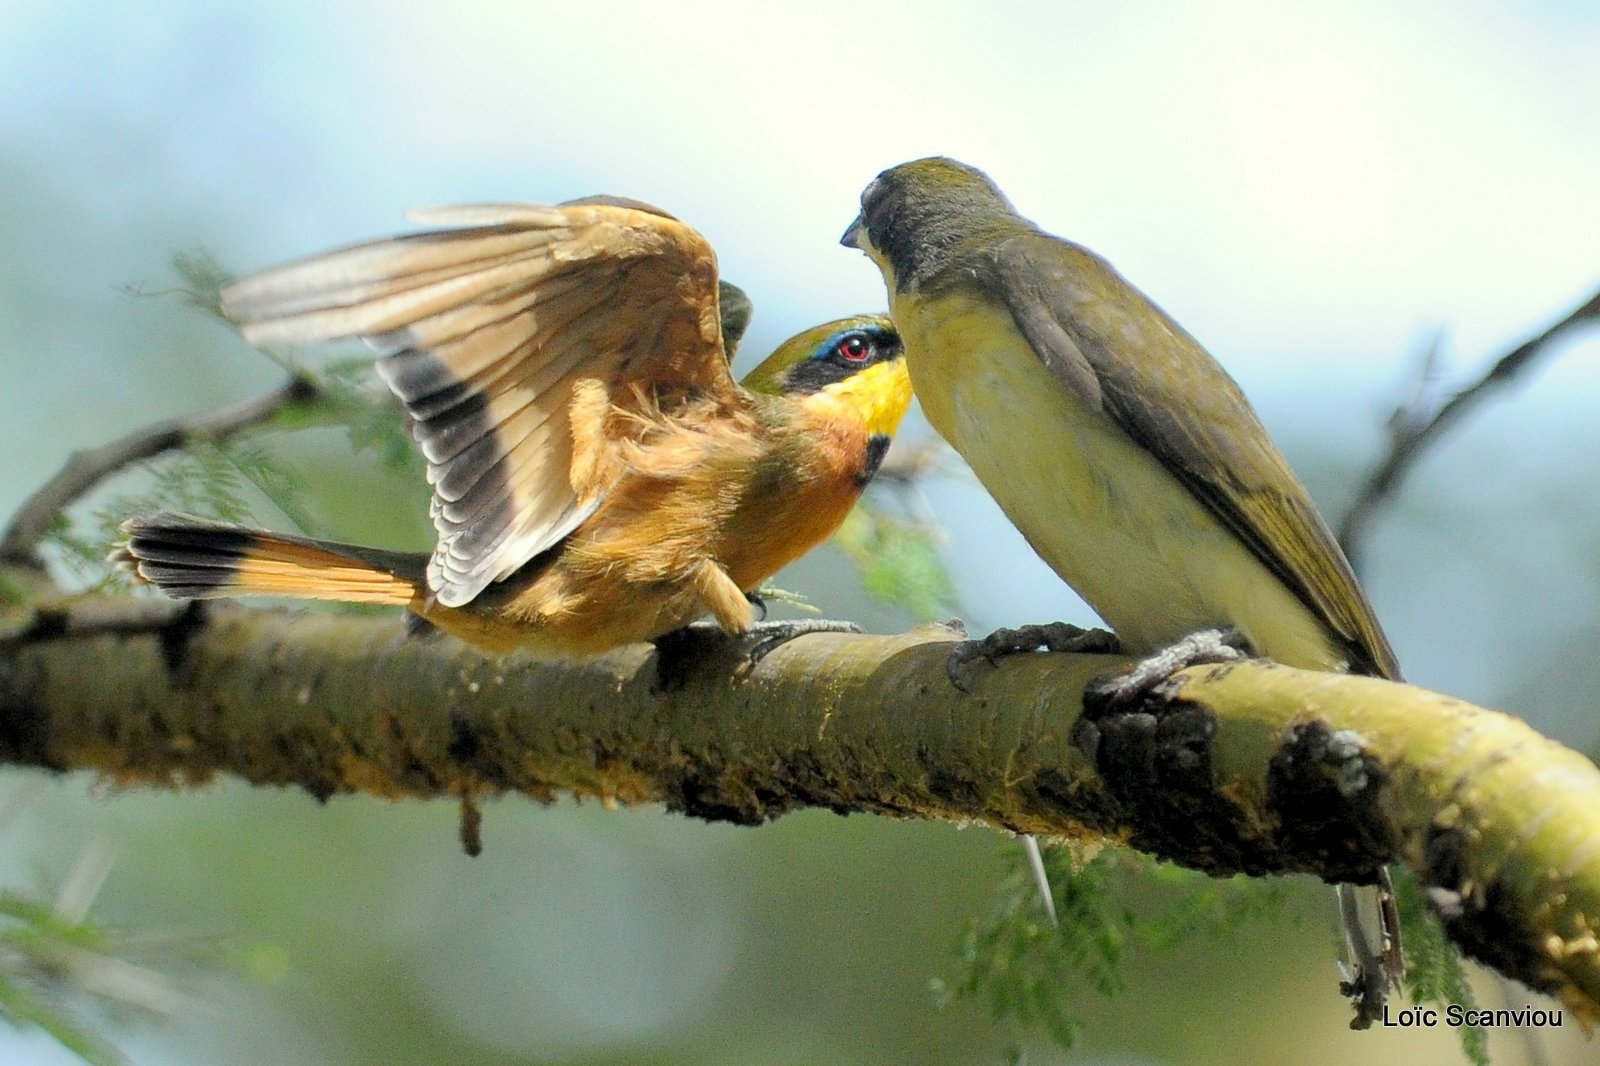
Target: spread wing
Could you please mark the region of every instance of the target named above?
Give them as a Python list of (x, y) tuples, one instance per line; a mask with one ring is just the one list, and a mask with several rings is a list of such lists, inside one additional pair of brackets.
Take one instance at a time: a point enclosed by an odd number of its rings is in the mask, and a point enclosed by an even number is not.
[(651, 419), (678, 397), (735, 392), (720, 331), (715, 255), (703, 236), (672, 217), (636, 202), (597, 197), (560, 206), (492, 204), (424, 210), (409, 217), (436, 230), (356, 245), (253, 275), (223, 291), (223, 309), (253, 345), (292, 345), (361, 336), (382, 352), (376, 370), (407, 408), (427, 464), (438, 543), (428, 566), (428, 584), (441, 604), (459, 607), (569, 534), (600, 506), (615, 471), (602, 452), (611, 402)]
[[(1355, 671), (1398, 679), (1398, 663), (1341, 549), (1304, 489), (1274, 445), (1238, 386), (1194, 339), (1097, 256), (1076, 245), (1038, 232), (1006, 239), (995, 252), (996, 284), (1017, 324), (1063, 386), (1110, 414), (1136, 442), (1157, 457), (1347, 644)], [(1138, 347), (1137, 358), (1128, 358), (1129, 346)]]

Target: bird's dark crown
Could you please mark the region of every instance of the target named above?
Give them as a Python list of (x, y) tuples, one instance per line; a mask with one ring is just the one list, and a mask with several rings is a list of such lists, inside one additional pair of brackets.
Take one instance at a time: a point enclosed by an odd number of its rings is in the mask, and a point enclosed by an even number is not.
[(997, 222), (1013, 224), (1018, 220), (1014, 208), (988, 176), (978, 169), (945, 157), (931, 157), (899, 165), (883, 172), (862, 192), (862, 223), (873, 245), (884, 254), (894, 271), (896, 288), (904, 291), (940, 268), (962, 240)]

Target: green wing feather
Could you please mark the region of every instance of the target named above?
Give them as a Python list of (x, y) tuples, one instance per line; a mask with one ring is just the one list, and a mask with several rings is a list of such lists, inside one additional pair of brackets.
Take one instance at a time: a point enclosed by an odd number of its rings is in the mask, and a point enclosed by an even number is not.
[(1398, 679), (1398, 662), (1345, 556), (1305, 490), (1274, 445), (1238, 385), (1195, 340), (1100, 257), (1075, 244), (1031, 229), (993, 245), (976, 269), (979, 284), (1004, 303), (1034, 349), (1065, 387), (1111, 416), (1140, 445), (1156, 457), (1229, 528), (1348, 646), (1353, 671)]

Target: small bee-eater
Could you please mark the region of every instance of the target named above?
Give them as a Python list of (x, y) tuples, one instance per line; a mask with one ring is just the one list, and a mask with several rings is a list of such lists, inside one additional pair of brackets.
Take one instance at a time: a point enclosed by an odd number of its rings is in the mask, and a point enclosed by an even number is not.
[(911, 399), (898, 336), (884, 316), (864, 315), (818, 326), (787, 341), (738, 385), (728, 359), (749, 308), (741, 292), (719, 282), (714, 253), (702, 235), (668, 214), (634, 201), (597, 197), (560, 206), (504, 204), (434, 209), (411, 216), (436, 230), (348, 247), (250, 276), (223, 291), (222, 306), (252, 344), (287, 345), (360, 337), (381, 351), (375, 368), (405, 407), (427, 464), (437, 545), (430, 555), (330, 543), (170, 514), (132, 518), (116, 558), (174, 597), (262, 595), (404, 606), (447, 632), (486, 649), (576, 657), (662, 636), (708, 613), (730, 634), (753, 625), (752, 589), (833, 533), (874, 474)]
[[(865, 252), (882, 271), (916, 392), (929, 421), (966, 461), (1034, 549), (1108, 623), (1125, 653), (1153, 653), (1198, 630), (1234, 629), (1256, 652), (1291, 666), (1399, 678), (1398, 662), (1341, 549), (1235, 382), (1195, 339), (1094, 252), (1049, 234), (1022, 217), (984, 172), (949, 159), (929, 158), (890, 168), (869, 184), (842, 243)], [(1398, 930), (1386, 929), (1374, 944), (1363, 931), (1351, 947), (1362, 971), (1360, 1018), (1380, 1008), (1387, 984), (1399, 978)], [(1348, 918), (1356, 903), (1342, 890), (1342, 911)]]

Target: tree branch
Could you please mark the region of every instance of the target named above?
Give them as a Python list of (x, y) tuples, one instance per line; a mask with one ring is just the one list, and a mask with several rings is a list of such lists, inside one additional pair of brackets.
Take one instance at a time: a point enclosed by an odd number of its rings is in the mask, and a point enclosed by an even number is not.
[(1403, 478), (1430, 444), (1498, 389), (1529, 367), (1553, 342), (1586, 323), (1600, 320), (1600, 291), (1561, 320), (1502, 356), (1481, 379), (1457, 393), (1428, 417), (1422, 406), (1428, 399), (1427, 390), (1420, 390), (1418, 396), (1395, 412), (1391, 420), (1391, 439), (1388, 453), (1366, 479), (1339, 527), (1338, 539), (1354, 563), (1359, 553), (1366, 526), (1380, 507), (1394, 494)]
[(752, 670), (737, 643), (707, 635), (681, 689), (656, 692), (653, 651), (639, 645), (578, 665), (483, 657), (450, 639), (410, 640), (392, 619), (225, 609), (148, 618), (148, 632), (129, 632), (127, 600), (79, 600), (0, 641), (0, 762), (102, 773), (123, 784), (180, 785), (227, 773), (261, 785), (296, 785), (316, 795), (461, 796), (516, 791), (543, 802), (564, 791), (626, 803), (658, 802), (695, 817), (753, 825), (800, 807), (985, 822), (1024, 833), (1108, 837), (1213, 874), (1306, 872), (1331, 880), (1370, 880), (1379, 864), (1398, 859), (1416, 874), (1455, 942), (1471, 955), (1593, 1017), (1600, 998), (1600, 769), (1512, 718), (1409, 686), (1259, 663), (1189, 668), (1137, 706), (1112, 706), (1086, 686), (1125, 660), (1097, 656), (1022, 655), (974, 678), (974, 695), (956, 692), (943, 675), (950, 633), (929, 626), (895, 638), (815, 635), (784, 645)]
[(57, 515), (109, 477), (128, 466), (197, 440), (219, 441), (270, 422), (288, 408), (316, 401), (320, 390), (310, 379), (296, 375), (282, 386), (258, 398), (184, 418), (162, 421), (136, 430), (101, 447), (74, 452), (61, 470), (20, 506), (0, 541), (0, 561), (42, 570), (35, 550)]

